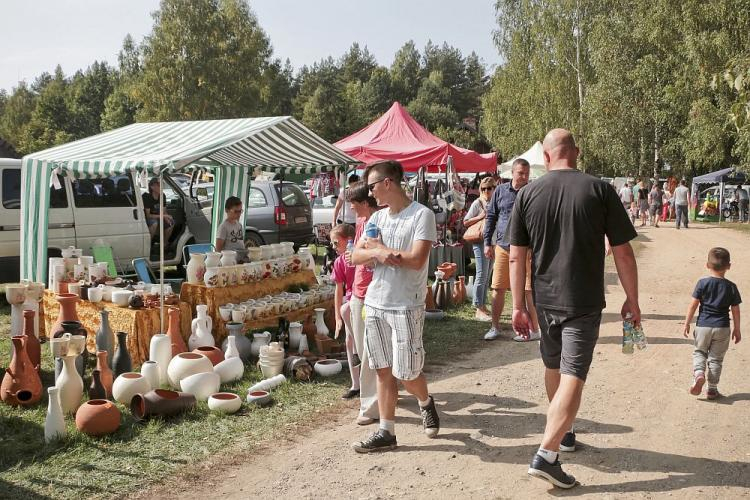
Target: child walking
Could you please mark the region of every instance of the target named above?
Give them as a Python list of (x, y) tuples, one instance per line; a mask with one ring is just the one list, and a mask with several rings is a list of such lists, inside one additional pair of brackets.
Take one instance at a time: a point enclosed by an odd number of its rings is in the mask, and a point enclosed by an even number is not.
[(334, 336), (338, 337), (340, 331), (344, 326), (346, 338), (345, 342), (351, 381), (350, 389), (342, 395), (342, 399), (350, 399), (360, 396), (360, 370), (359, 361), (355, 359), (355, 354), (353, 332), (351, 324), (350, 305), (355, 274), (355, 266), (348, 265), (344, 255), (347, 250), (347, 245), (349, 241), (354, 239), (356, 234), (354, 226), (347, 224), (338, 224), (330, 231), (330, 239), (333, 244), (338, 256), (335, 260), (331, 277), (336, 284), (334, 303), (336, 326)]
[[(741, 297), (736, 285), (723, 277), (731, 265), (729, 252), (725, 248), (716, 247), (709, 250), (707, 265), (710, 276), (699, 280), (692, 295), (693, 299), (687, 311), (683, 336), (688, 337), (691, 322), (696, 309), (700, 306), (698, 317), (694, 331), (695, 347), (693, 354), (693, 366), (694, 378), (689, 393), (696, 396), (701, 394), (704, 383), (708, 380), (707, 399), (713, 400), (719, 397), (718, 387), (724, 358), (730, 343), (730, 337), (737, 343), (741, 341), (739, 304), (741, 303)], [(731, 309), (733, 326), (730, 333), (730, 324), (729, 313)], [(709, 372), (706, 377), (706, 366)]]

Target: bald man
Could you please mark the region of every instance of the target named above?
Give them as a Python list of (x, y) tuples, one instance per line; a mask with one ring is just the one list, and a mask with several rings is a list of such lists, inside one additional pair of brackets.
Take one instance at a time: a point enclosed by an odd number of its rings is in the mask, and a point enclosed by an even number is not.
[(618, 195), (610, 184), (576, 170), (578, 149), (571, 133), (563, 128), (549, 131), (543, 142), (546, 175), (520, 191), (515, 203), (510, 224), (510, 270), (513, 301), (512, 321), (514, 330), (525, 336), (530, 334), (531, 322), (524, 295), (527, 251), (532, 253), (532, 286), (541, 332), (540, 349), (545, 368), (545, 384), (550, 404), (542, 443), (528, 470), (529, 475), (545, 480), (559, 488), (572, 488), (577, 484), (574, 477), (564, 472), (558, 459), (558, 451), (574, 452), (576, 443), (573, 425), (599, 333), (602, 310), (605, 306), (604, 281), (605, 235), (609, 241), (619, 277), (627, 297), (621, 309), (623, 319), (628, 315), (636, 324), (640, 323), (636, 261), (629, 241), (637, 235)]

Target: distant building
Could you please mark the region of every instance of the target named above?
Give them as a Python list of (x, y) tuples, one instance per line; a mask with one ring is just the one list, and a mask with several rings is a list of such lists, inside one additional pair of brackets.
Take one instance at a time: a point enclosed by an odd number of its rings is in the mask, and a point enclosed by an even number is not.
[(0, 137), (0, 158), (20, 158), (20, 157), (12, 145)]

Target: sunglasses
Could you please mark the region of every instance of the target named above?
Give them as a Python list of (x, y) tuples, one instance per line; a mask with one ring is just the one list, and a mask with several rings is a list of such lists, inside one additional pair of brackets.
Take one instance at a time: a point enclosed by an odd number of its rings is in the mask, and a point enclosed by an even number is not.
[(372, 191), (375, 185), (384, 181), (387, 179), (390, 179), (387, 177), (385, 177), (381, 179), (372, 183), (369, 183), (367, 184), (369, 192), (370, 191)]
[(481, 191), (492, 191), (494, 188), (494, 186), (490, 187), (487, 187), (481, 188)]

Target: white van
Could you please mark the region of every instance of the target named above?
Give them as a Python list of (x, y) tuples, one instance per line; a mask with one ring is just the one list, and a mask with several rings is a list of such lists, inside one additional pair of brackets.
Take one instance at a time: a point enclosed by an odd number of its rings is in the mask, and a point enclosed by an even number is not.
[[(58, 256), (62, 247), (75, 246), (89, 253), (94, 242), (100, 238), (111, 246), (119, 270), (131, 270), (131, 259), (147, 256), (154, 267), (158, 267), (158, 246), (152, 244), (146, 224), (141, 191), (133, 181), (131, 173), (102, 179), (74, 179), (60, 177), (62, 189), (50, 188), (50, 201), (48, 235), (48, 256)], [(21, 171), (21, 160), (0, 158), (0, 284), (19, 280)], [(175, 265), (181, 262), (184, 244), (209, 242), (211, 224), (197, 200), (191, 198), (166, 174), (163, 192), (166, 198), (166, 211), (175, 219), (175, 228), (165, 250), (165, 265)]]

